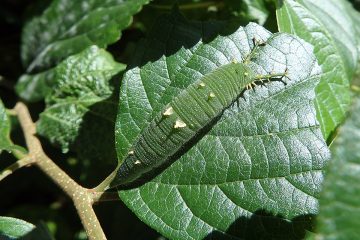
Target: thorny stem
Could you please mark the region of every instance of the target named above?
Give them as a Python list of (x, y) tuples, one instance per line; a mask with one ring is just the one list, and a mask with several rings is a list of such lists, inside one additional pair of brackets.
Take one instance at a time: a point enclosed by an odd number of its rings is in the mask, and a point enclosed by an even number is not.
[(95, 202), (115, 200), (118, 200), (114, 194), (101, 192), (95, 192), (94, 190), (85, 188), (79, 185), (52, 161), (44, 152), (39, 139), (35, 136), (36, 132), (36, 128), (27, 108), (23, 103), (17, 103), (14, 110), (17, 114), (19, 121), (24, 133), (26, 143), (29, 151), (28, 158), (37, 166), (62, 189), (73, 201), (85, 230), (90, 240), (104, 240), (106, 237), (97, 218), (92, 206)]

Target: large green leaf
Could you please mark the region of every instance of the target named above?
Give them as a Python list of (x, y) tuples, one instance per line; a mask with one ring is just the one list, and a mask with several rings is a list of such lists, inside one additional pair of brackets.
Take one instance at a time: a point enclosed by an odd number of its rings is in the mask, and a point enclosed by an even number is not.
[[(112, 77), (117, 74), (125, 68), (124, 64), (117, 63), (108, 52), (95, 46), (92, 46), (80, 53), (72, 56), (63, 61), (56, 69), (56, 83), (51, 93), (46, 99), (46, 109), (41, 113), (37, 126), (38, 133), (46, 137), (54, 144), (61, 146), (63, 152), (67, 152), (70, 146), (79, 143), (83, 153), (87, 151), (94, 153), (91, 149), (101, 149), (101, 146), (107, 145), (106, 150), (115, 147), (109, 141), (108, 136), (110, 136), (112, 141), (113, 135), (108, 133), (114, 131), (115, 117), (117, 102), (117, 96), (113, 96), (114, 87), (111, 81)], [(109, 153), (114, 151), (105, 151)], [(81, 137), (82, 140), (77, 139)]]
[(314, 45), (314, 52), (323, 71), (320, 83), (316, 89), (316, 101), (317, 117), (320, 122), (322, 132), (326, 139), (343, 120), (350, 102), (349, 82), (351, 81), (358, 61), (358, 56), (355, 27), (359, 23), (354, 21), (348, 12), (354, 11), (349, 3), (344, 0), (320, 0), (316, 1), (304, 0), (296, 1), (292, 0), (279, 1), (277, 12), (278, 25), (281, 32), (286, 32), (294, 34), (311, 43)]
[(358, 239), (360, 235), (360, 149), (360, 99), (358, 96), (351, 110), (351, 115), (342, 127), (340, 128), (339, 133), (332, 147), (332, 158), (326, 172), (323, 190), (320, 200), (320, 213), (318, 219), (318, 225), (319, 236), (317, 239), (345, 240), (350, 239)]
[(5, 240), (23, 239), (32, 240), (51, 240), (53, 239), (49, 234), (45, 226), (41, 225), (38, 227), (36, 227), (32, 224), (22, 220), (14, 218), (8, 217), (0, 217), (0, 239)]
[(180, 16), (174, 15), (160, 19), (146, 41), (140, 44), (133, 63), (123, 78), (116, 132), (117, 151), (120, 165), (143, 130), (172, 98), (177, 95), (202, 76), (235, 59), (240, 61), (246, 57), (254, 46), (252, 38), (268, 43), (257, 50), (251, 66), (256, 73), (281, 72), (287, 67), (289, 79), (284, 79), (287, 85), (279, 81), (273, 81), (245, 92), (238, 102), (225, 111), (219, 120), (204, 134), (199, 136), (192, 147), (185, 152), (179, 152), (179, 159), (165, 169), (155, 171), (142, 181), (119, 190), (120, 197), (143, 221), (171, 239), (201, 239), (206, 238), (221, 239), (256, 238), (260, 239), (277, 238), (292, 239), (302, 238), (305, 229), (310, 225), (309, 215), (316, 214), (318, 207), (317, 199), (319, 194), (323, 167), (329, 157), (329, 153), (316, 120), (314, 107), (312, 101), (314, 97), (314, 88), (318, 82), (319, 67), (312, 53), (312, 47), (296, 37), (286, 34), (272, 34), (260, 26), (252, 23), (244, 28), (221, 22), (188, 22)]
[(23, 98), (30, 101), (40, 100), (50, 92), (54, 81), (52, 68), (58, 63), (70, 55), (78, 53), (91, 45), (97, 45), (101, 47), (105, 47), (109, 44), (116, 42), (120, 37), (121, 31), (127, 27), (132, 21), (132, 16), (139, 11), (142, 5), (146, 4), (150, 0), (84, 0), (78, 1), (60, 0), (56, 0), (45, 11), (42, 16), (35, 18), (25, 26), (22, 38), (22, 56), (23, 62), (26, 67), (26, 73), (21, 77), (17, 86), (17, 92)]

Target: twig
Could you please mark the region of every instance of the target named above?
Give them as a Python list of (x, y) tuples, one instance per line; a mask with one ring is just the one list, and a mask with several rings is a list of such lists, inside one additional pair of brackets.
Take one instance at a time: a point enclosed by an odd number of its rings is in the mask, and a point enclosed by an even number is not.
[(15, 171), (22, 167), (29, 166), (34, 163), (34, 160), (31, 158), (27, 156), (17, 161), (8, 167), (6, 168), (1, 172), (0, 173), (0, 181), (11, 174)]
[(109, 201), (116, 201), (120, 200), (119, 196), (117, 192), (100, 192), (89, 190), (91, 191), (89, 191), (92, 196), (92, 199), (94, 203), (104, 202)]
[(15, 147), (14, 146), (11, 150), (11, 154), (16, 158), (18, 159), (18, 161), (27, 157), (28, 157), (28, 154), (21, 150)]
[(103, 192), (110, 188), (110, 184), (113, 180), (115, 177), (118, 170), (118, 166), (110, 175), (106, 177), (106, 179), (102, 181), (99, 185), (93, 188), (92, 190), (96, 192)]
[(17, 103), (14, 109), (16, 111), (19, 121), (24, 133), (25, 140), (29, 150), (29, 157), (34, 159), (34, 164), (39, 167), (42, 171), (58, 185), (73, 201), (85, 230), (90, 240), (100, 240), (107, 239), (103, 231), (95, 213), (92, 207), (94, 200), (92, 190), (87, 189), (79, 185), (52, 161), (44, 152), (39, 139), (35, 136), (36, 128), (27, 108), (23, 103)]

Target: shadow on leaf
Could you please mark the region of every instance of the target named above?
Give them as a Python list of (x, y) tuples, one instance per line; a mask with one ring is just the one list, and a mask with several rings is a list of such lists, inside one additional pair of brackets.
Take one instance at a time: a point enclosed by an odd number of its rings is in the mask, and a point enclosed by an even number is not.
[(117, 161), (115, 146), (115, 124), (119, 98), (119, 87), (122, 76), (122, 73), (114, 76), (109, 82), (109, 83), (113, 91), (112, 95), (102, 101), (95, 103), (89, 107), (87, 113), (83, 116), (77, 137), (71, 146), (71, 150), (75, 151), (80, 162), (80, 180), (87, 185), (92, 186), (98, 183), (102, 180), (116, 167)]
[[(138, 45), (133, 57), (133, 61), (128, 64), (128, 69), (140, 68), (150, 62), (155, 62), (164, 57), (168, 57), (177, 53), (181, 49), (190, 49), (200, 42), (205, 44), (212, 41), (219, 36), (227, 36), (237, 31), (240, 26), (246, 23), (239, 20), (227, 21), (209, 21), (205, 22), (197, 21), (188, 21), (177, 9), (173, 9), (172, 14), (165, 14), (157, 20), (158, 24), (154, 24), (154, 27), (149, 31), (149, 35), (144, 39), (139, 41)], [(159, 35), (163, 37), (164, 33), (168, 33), (168, 37), (172, 39), (167, 39), (167, 43), (162, 41), (163, 45), (161, 49), (159, 44), (163, 39), (159, 39)]]
[(251, 218), (241, 217), (236, 220), (228, 229), (225, 233), (215, 230), (203, 239), (206, 240), (215, 240), (244, 239), (248, 240), (271, 239), (297, 240), (304, 239), (306, 231), (313, 231), (314, 215), (309, 214), (307, 215), (301, 215), (294, 218), (290, 221), (284, 218), (280, 215), (274, 215), (263, 209), (255, 211)]

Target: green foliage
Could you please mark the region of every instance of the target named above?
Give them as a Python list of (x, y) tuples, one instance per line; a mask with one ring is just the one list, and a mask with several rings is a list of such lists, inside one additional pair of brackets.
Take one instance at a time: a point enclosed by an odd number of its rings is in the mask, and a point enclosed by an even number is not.
[[(63, 61), (55, 70), (55, 77), (56, 81), (52, 90), (46, 99), (47, 107), (40, 115), (37, 125), (37, 129), (40, 134), (46, 137), (53, 143), (60, 146), (64, 153), (68, 151), (69, 145), (73, 144), (79, 135), (83, 123), (84, 117), (87, 113), (95, 116), (94, 122), (97, 126), (97, 132), (87, 130), (88, 135), (87, 138), (96, 139), (101, 132), (108, 132), (105, 127), (113, 125), (114, 121), (109, 114), (113, 113), (117, 103), (117, 99), (110, 99), (113, 93), (113, 88), (110, 81), (113, 76), (124, 70), (125, 66), (114, 61), (111, 55), (104, 50), (100, 49), (96, 46), (92, 46), (80, 53), (72, 56)], [(98, 103), (102, 105), (95, 108), (91, 108)]]
[(11, 127), (11, 123), (8, 115), (2, 101), (0, 100), (0, 155), (3, 150), (10, 152), (9, 153), (13, 151), (23, 152), (27, 152), (21, 147), (16, 145), (11, 141), (10, 137)]
[(323, 71), (320, 83), (316, 89), (316, 100), (317, 118), (320, 122), (323, 135), (327, 139), (340, 123), (344, 120), (347, 109), (350, 103), (350, 93), (349, 84), (352, 79), (358, 63), (359, 55), (357, 48), (357, 40), (356, 29), (358, 25), (358, 21), (354, 21), (349, 13), (354, 11), (348, 2), (344, 0), (323, 0), (315, 1), (303, 0), (297, 1), (289, 0), (279, 1), (277, 13), (279, 31), (293, 33), (314, 45), (314, 52)]
[(132, 21), (132, 16), (139, 11), (142, 5), (146, 4), (149, 0), (98, 0), (84, 1), (56, 0), (50, 5), (40, 17), (36, 17), (26, 25), (23, 32), (21, 52), (23, 63), (26, 67), (26, 73), (21, 77), (17, 86), (17, 92), (23, 98), (29, 101), (35, 101), (40, 100), (48, 94), (54, 83), (54, 73), (52, 68), (61, 61), (70, 55), (78, 53), (90, 46), (95, 44), (100, 47), (104, 47), (119, 40), (121, 35), (121, 31), (130, 25)]
[(42, 225), (38, 227), (36, 227), (32, 224), (22, 220), (14, 218), (6, 217), (0, 217), (0, 239), (7, 240), (21, 239), (26, 240), (51, 240), (53, 239), (48, 233), (47, 229)]
[(10, 121), (7, 115), (6, 110), (1, 100), (0, 101), (0, 154), (2, 150), (10, 150), (12, 145), (13, 145), (10, 139), (10, 130), (11, 126), (10, 125)]
[(359, 120), (360, 116), (360, 98), (357, 96), (351, 109), (351, 114), (346, 121), (344, 125), (340, 128), (339, 133), (332, 147), (332, 160), (328, 166), (321, 199), (320, 202), (320, 213), (318, 219), (318, 224), (319, 238), (336, 240), (347, 239), (357, 239), (360, 233), (360, 184), (359, 186), (360, 178), (360, 124)]
[(233, 7), (234, 14), (237, 16), (240, 16), (247, 19), (252, 21), (257, 20), (259, 24), (263, 25), (266, 21), (268, 17), (269, 13), (269, 11), (266, 7), (265, 0), (246, 0), (238, 1), (228, 0), (228, 5)]
[(159, 20), (145, 42), (141, 44), (135, 55), (135, 60), (124, 76), (120, 97), (119, 113), (117, 123), (117, 144), (120, 163), (143, 130), (171, 99), (187, 89), (189, 85), (215, 69), (236, 59), (240, 61), (248, 55), (253, 47), (253, 36), (260, 41), (266, 41), (266, 46), (260, 47), (255, 53), (250, 65), (255, 73), (281, 72), (288, 68), (288, 78), (284, 79), (286, 85), (280, 81), (273, 81), (246, 91), (236, 104), (227, 109), (218, 121), (188, 149), (183, 149), (176, 161), (170, 166), (154, 173), (148, 178), (127, 190), (118, 191), (121, 199), (144, 221), (171, 239), (201, 239), (208, 237), (229, 239), (236, 238), (298, 238), (304, 234), (304, 228), (310, 224), (308, 216), (317, 213), (317, 199), (319, 195), (323, 167), (330, 156), (315, 117), (315, 110), (311, 101), (314, 97), (313, 89), (318, 82), (319, 68), (314, 57), (311, 53), (313, 47), (299, 39), (287, 34), (272, 34), (257, 24), (250, 24), (243, 28), (227, 24), (223, 22), (199, 23), (188, 22), (176, 14)]

